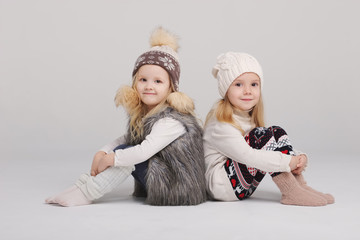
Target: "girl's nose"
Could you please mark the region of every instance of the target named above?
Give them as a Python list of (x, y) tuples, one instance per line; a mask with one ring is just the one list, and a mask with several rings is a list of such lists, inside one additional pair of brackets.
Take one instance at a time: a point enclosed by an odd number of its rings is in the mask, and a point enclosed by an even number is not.
[(251, 92), (250, 87), (248, 86), (244, 86), (244, 93), (246, 94), (250, 94)]
[(152, 83), (149, 81), (147, 81), (145, 87), (145, 89), (152, 89), (153, 87)]

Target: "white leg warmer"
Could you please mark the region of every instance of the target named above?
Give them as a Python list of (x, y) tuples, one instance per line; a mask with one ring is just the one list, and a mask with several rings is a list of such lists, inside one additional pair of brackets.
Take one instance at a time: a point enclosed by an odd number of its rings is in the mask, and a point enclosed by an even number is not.
[(96, 176), (92, 176), (88, 174), (82, 174), (78, 180), (75, 185), (81, 190), (88, 200), (92, 201), (101, 197), (105, 194), (108, 193), (114, 189), (126, 179), (131, 173), (135, 168), (133, 165), (128, 167), (111, 167), (102, 172)]

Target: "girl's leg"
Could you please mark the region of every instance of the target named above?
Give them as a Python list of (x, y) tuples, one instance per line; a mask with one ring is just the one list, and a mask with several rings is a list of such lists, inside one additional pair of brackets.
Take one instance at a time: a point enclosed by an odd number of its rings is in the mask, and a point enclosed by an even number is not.
[(80, 178), (76, 184), (86, 197), (88, 200), (92, 201), (99, 198), (115, 189), (117, 187), (130, 175), (134, 168), (132, 165), (128, 167), (111, 167), (102, 172), (95, 176), (91, 176), (88, 174), (83, 174)]
[(134, 184), (134, 189), (133, 196), (138, 197), (147, 197), (146, 184), (146, 175), (148, 167), (149, 161), (146, 161), (135, 165), (135, 169), (132, 173), (132, 175), (134, 178), (135, 179)]
[[(227, 173), (229, 179), (234, 190), (234, 192), (238, 199), (242, 200), (252, 195), (265, 175), (266, 172), (250, 167), (232, 160), (228, 159), (225, 164), (225, 169)], [(245, 136), (245, 139), (252, 148), (259, 149), (274, 150), (278, 148), (277, 140), (279, 140), (278, 134), (276, 134), (276, 139), (272, 130), (265, 128), (254, 128), (250, 133)], [(280, 173), (272, 173), (274, 176)], [(281, 138), (280, 141), (284, 141)]]
[(130, 175), (133, 170), (133, 167), (111, 167), (107, 169), (99, 174), (95, 176), (90, 176), (89, 174), (85, 174), (81, 175), (76, 184), (69, 189), (69, 190), (55, 196), (50, 203), (55, 203), (60, 205), (69, 207), (72, 206), (77, 206), (91, 204), (93, 200), (97, 199), (116, 188), (120, 184)]
[[(249, 132), (245, 137), (245, 139), (252, 148), (265, 150), (272, 151), (280, 151), (285, 154), (293, 154), (293, 150), (285, 131), (279, 127), (271, 127), (267, 128), (263, 127), (258, 127)], [(269, 174), (273, 177), (281, 173), (279, 172), (270, 172)]]
[(261, 181), (265, 175), (265, 173), (253, 168), (249, 168), (245, 165), (232, 160), (228, 158), (224, 166), (225, 170), (230, 181), (232, 187), (237, 198), (240, 200), (246, 199), (252, 195)]
[[(131, 173), (134, 169), (133, 165), (128, 167), (111, 167), (107, 169), (99, 174), (95, 176), (90, 176), (89, 174), (85, 174), (81, 175), (79, 179), (74, 186), (71, 187), (59, 194), (54, 197), (46, 199), (46, 203), (56, 203), (63, 206), (73, 206), (86, 205), (91, 203), (92, 201), (101, 197), (105, 194), (113, 190), (127, 178)], [(127, 147), (126, 145), (122, 145), (113, 150), (122, 148), (123, 149)]]
[[(302, 188), (292, 173), (286, 173), (276, 172), (270, 174), (273, 180), (279, 188), (282, 194), (282, 198), (281, 203), (289, 205), (314, 206), (321, 206), (326, 205), (326, 200), (321, 196), (308, 191)], [(281, 128), (277, 126), (274, 126), (269, 128), (257, 128), (251, 131), (246, 139), (252, 148), (260, 149), (276, 151), (280, 151), (285, 154), (293, 155), (294, 153), (288, 137), (285, 131)]]
[[(137, 197), (146, 197), (147, 194), (146, 189), (146, 175), (148, 167), (149, 161), (145, 161), (135, 165), (135, 170), (133, 170), (131, 174), (134, 178), (135, 182), (134, 191), (133, 195)], [(114, 151), (118, 149), (123, 149), (131, 147), (132, 146), (123, 144), (114, 149)]]
[[(293, 155), (294, 153), (287, 134), (285, 130), (280, 127), (276, 126), (274, 126), (269, 128), (273, 134), (276, 141), (278, 145), (278, 148), (274, 151), (280, 151), (285, 154), (288, 154)], [(325, 194), (315, 190), (306, 184), (306, 182), (302, 174), (298, 175), (294, 174), (295, 178), (302, 188), (303, 188), (324, 198), (327, 200), (327, 204), (331, 204), (335, 201), (333, 196), (330, 194)], [(276, 172), (275, 175), (272, 175), (273, 177), (276, 176)]]

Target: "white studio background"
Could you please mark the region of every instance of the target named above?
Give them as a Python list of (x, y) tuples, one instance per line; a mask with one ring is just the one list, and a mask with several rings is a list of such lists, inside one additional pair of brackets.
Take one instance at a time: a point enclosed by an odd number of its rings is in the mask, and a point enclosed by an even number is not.
[[(79, 0), (0, 0), (0, 117), (1, 161), (31, 161), (51, 159), (52, 154), (80, 155), (90, 168), (91, 157), (98, 149), (124, 132), (126, 125), (126, 117), (123, 110), (115, 108), (113, 100), (116, 91), (121, 85), (130, 84), (133, 65), (137, 57), (149, 48), (149, 36), (153, 29), (160, 25), (179, 36), (181, 69), (180, 89), (194, 99), (199, 117), (203, 120), (214, 102), (219, 98), (216, 81), (211, 74), (211, 69), (220, 53), (228, 51), (246, 52), (256, 56), (264, 70), (264, 92), (267, 124), (283, 126), (288, 132), (296, 148), (309, 153), (320, 154), (356, 154), (359, 133), (359, 75), (360, 37), (358, 27), (359, 20), (359, 2), (355, 0), (255, 1), (228, 0), (218, 1), (207, 0), (185, 1), (155, 0), (151, 1)], [(70, 157), (67, 164), (77, 160)]]

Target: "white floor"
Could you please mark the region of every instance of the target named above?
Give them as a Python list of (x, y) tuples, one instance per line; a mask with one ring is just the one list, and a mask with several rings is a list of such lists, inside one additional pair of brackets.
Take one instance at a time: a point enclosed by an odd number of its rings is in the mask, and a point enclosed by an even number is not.
[(357, 156), (340, 157), (333, 156), (329, 157), (314, 157), (309, 168), (304, 174), (311, 186), (322, 191), (332, 193), (336, 199), (336, 203), (323, 207), (304, 207), (286, 206), (279, 203), (280, 195), (275, 185), (267, 175), (252, 198), (241, 202), (207, 202), (198, 206), (182, 207), (157, 207), (145, 205), (141, 199), (135, 199), (130, 196), (132, 191), (132, 178), (122, 185), (116, 193), (111, 193), (92, 205), (68, 208), (44, 204), (45, 198), (60, 191), (72, 184), (80, 174), (88, 169), (90, 163), (75, 161), (65, 160), (60, 157), (50, 160), (33, 157), (19, 157), (9, 160), (5, 160), (0, 168), (0, 222), (0, 238), (5, 240), (18, 239), (169, 239), (360, 239), (360, 206), (359, 202), (360, 196), (357, 174), (360, 164)]

